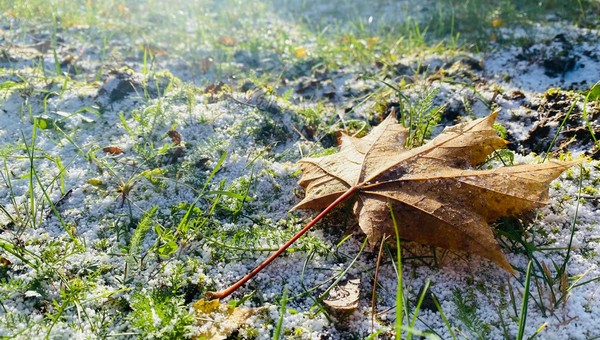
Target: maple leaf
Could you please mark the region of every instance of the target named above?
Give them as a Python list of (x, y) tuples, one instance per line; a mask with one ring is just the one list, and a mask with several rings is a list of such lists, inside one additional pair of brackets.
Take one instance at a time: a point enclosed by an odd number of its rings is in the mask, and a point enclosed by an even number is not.
[(487, 117), (449, 127), (427, 144), (413, 149), (404, 148), (409, 131), (396, 122), (395, 114), (390, 115), (366, 136), (360, 139), (343, 134), (339, 153), (319, 158), (305, 158), (299, 161), (303, 174), (299, 183), (306, 191), (306, 197), (292, 209), (324, 209), (341, 196), (353, 190), (356, 201), (353, 209), (358, 218), (359, 227), (367, 234), (370, 245), (374, 246), (385, 235), (395, 236), (391, 218), (390, 205), (398, 223), (399, 234), (403, 239), (452, 250), (463, 250), (489, 259), (513, 274), (513, 269), (504, 256), (489, 224), (503, 216), (516, 215), (547, 204), (549, 183), (576, 162), (562, 162), (554, 161), (542, 164), (518, 165), (489, 170), (477, 170), (473, 168), (484, 162), (491, 153), (507, 144), (492, 127), (498, 112), (494, 112)]
[(543, 164), (518, 165), (490, 170), (475, 170), (476, 166), (481, 164), (496, 150), (506, 146), (507, 142), (497, 135), (492, 126), (499, 112), (494, 112), (487, 117), (445, 128), (441, 134), (425, 145), (409, 150), (405, 146), (409, 131), (397, 123), (393, 113), (362, 139), (342, 134), (339, 153), (319, 158), (303, 158), (299, 163), (303, 171), (299, 184), (305, 188), (306, 197), (292, 209), (324, 209), (301, 230), (248, 274), (227, 288), (216, 292), (207, 292), (207, 296), (220, 299), (228, 296), (261, 271), (342, 201), (355, 197), (354, 211), (372, 247), (385, 235), (395, 237), (390, 206), (396, 220), (401, 238), (427, 245), (470, 252), (491, 260), (509, 272), (516, 273), (505, 257), (495, 239), (489, 223), (503, 216), (516, 215), (547, 204), (549, 184), (565, 170), (581, 161), (562, 162), (554, 161)]

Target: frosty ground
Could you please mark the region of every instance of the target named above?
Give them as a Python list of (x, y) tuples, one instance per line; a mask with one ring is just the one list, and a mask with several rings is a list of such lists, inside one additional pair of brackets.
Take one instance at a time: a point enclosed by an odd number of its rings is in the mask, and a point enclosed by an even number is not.
[[(256, 2), (260, 17), (234, 12), (227, 18), (230, 31), (216, 33), (203, 26), (215, 17), (200, 11), (204, 22), (190, 19), (184, 7), (173, 20), (188, 20), (182, 34), (164, 37), (170, 30), (152, 32), (152, 39), (136, 38), (102, 24), (66, 24), (66, 13), (50, 24), (25, 19), (6, 9), (0, 33), (0, 156), (0, 336), (30, 338), (182, 337), (218, 329), (229, 338), (272, 338), (279, 328), (283, 339), (393, 338), (397, 277), (392, 257), (385, 257), (379, 271), (374, 316), (370, 307), (377, 254), (361, 250), (364, 239), (348, 209), (341, 208), (225, 302), (239, 308), (251, 308), (253, 314), (240, 325), (223, 313), (200, 313), (192, 305), (207, 292), (224, 288), (248, 272), (310, 220), (314, 212), (289, 212), (302, 195), (297, 186), (299, 158), (335, 152), (337, 131), (361, 135), (379, 122), (392, 107), (439, 114), (433, 134), (449, 125), (487, 115), (496, 108), (510, 149), (485, 165), (497, 167), (507, 163), (540, 163), (546, 155), (565, 159), (587, 157), (580, 167), (571, 168), (552, 184), (549, 204), (529, 217), (498, 222), (498, 242), (519, 275), (512, 276), (487, 261), (465, 253), (451, 253), (407, 243), (404, 247), (404, 292), (412, 313), (426, 281), (431, 283), (414, 328), (432, 337), (501, 339), (518, 337), (527, 264), (534, 260), (524, 337), (588, 339), (600, 337), (600, 218), (598, 189), (600, 178), (598, 89), (590, 91), (600, 78), (600, 41), (597, 29), (579, 27), (551, 17), (547, 23), (513, 27), (493, 22), (486, 48), (418, 48), (412, 53), (382, 47), (386, 38), (368, 30), (332, 39), (331, 47), (286, 20), (300, 9), (309, 23), (333, 13), (360, 18), (363, 25), (407, 20), (382, 13), (404, 12), (409, 2), (352, 7), (308, 6), (291, 1), (279, 1), (283, 9), (270, 11), (269, 2)], [(360, 278), (360, 306), (345, 320), (337, 320), (321, 305), (321, 295), (338, 279)], [(153, 16), (131, 5), (115, 9), (116, 16), (134, 27), (133, 14)], [(427, 15), (413, 8), (416, 22)], [(194, 49), (185, 43), (193, 37), (199, 41)]]

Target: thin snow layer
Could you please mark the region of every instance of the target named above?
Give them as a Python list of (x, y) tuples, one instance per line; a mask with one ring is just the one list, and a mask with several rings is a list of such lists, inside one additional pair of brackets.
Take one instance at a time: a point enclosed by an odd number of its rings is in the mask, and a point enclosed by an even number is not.
[[(65, 248), (61, 261), (48, 264), (68, 273), (77, 273), (91, 267), (105, 266), (104, 274), (96, 278), (83, 298), (86, 317), (79, 310), (69, 309), (49, 333), (52, 338), (88, 337), (94, 334), (89, 321), (99, 317), (96, 307), (118, 296), (130, 301), (133, 292), (121, 290), (124, 277), (147, 290), (174, 285), (173, 278), (181, 268), (187, 277), (179, 279), (201, 284), (211, 281), (217, 290), (228, 286), (261, 262), (268, 252), (241, 251), (208, 266), (204, 265), (221, 251), (213, 241), (203, 239), (181, 246), (181, 254), (165, 262), (150, 255), (142, 266), (126, 256), (116, 256), (126, 244), (121, 233), (128, 233), (129, 203), (121, 206), (122, 198), (116, 187), (147, 168), (136, 156), (137, 148), (145, 139), (154, 140), (156, 150), (171, 142), (164, 134), (173, 126), (182, 135), (186, 146), (186, 154), (179, 162), (191, 166), (179, 174), (181, 183), (172, 180), (156, 186), (141, 178), (136, 179), (126, 199), (132, 203), (131, 214), (136, 219), (155, 205), (164, 216), (180, 202), (194, 202), (198, 190), (225, 153), (221, 169), (214, 174), (209, 190), (234, 189), (252, 178), (253, 182), (243, 217), (233, 221), (225, 216), (216, 228), (233, 231), (246, 230), (251, 234), (262, 227), (285, 230), (279, 237), (267, 236), (258, 239), (250, 248), (272, 248), (280, 244), (308, 219), (287, 212), (296, 202), (297, 161), (310, 147), (287, 129), (302, 120), (287, 103), (278, 103), (281, 110), (268, 113), (240, 103), (249, 99), (244, 94), (233, 94), (236, 100), (225, 98), (213, 102), (203, 95), (198, 95), (193, 106), (177, 100), (177, 96), (145, 101), (130, 97), (95, 115), (73, 115), (59, 129), (36, 130), (35, 140), (32, 118), (44, 114), (58, 122), (61, 117), (54, 112), (77, 112), (81, 107), (94, 106), (98, 98), (85, 89), (72, 89), (48, 100), (49, 110), (27, 114), (22, 111), (23, 98), (10, 92), (4, 95), (0, 143), (8, 156), (0, 193), (2, 204), (12, 217), (23, 215), (21, 210), (30, 203), (30, 160), (23, 146), (33, 150), (35, 169), (40, 185), (34, 184), (34, 196), (39, 199), (47, 194), (60, 213), (64, 223), (58, 220), (46, 204), (38, 214), (37, 227), (4, 234), (3, 238), (18, 237), (33, 254), (43, 254), (53, 241)], [(536, 252), (536, 258), (555, 273), (554, 264), (562, 265), (568, 244), (572, 246), (568, 263), (566, 286), (557, 279), (551, 287), (538, 278), (532, 282), (525, 333), (528, 337), (544, 324), (543, 337), (549, 339), (561, 339), (567, 334), (574, 339), (584, 339), (600, 334), (600, 284), (594, 280), (600, 276), (599, 212), (596, 198), (578, 197), (584, 187), (593, 187), (600, 176), (598, 162), (584, 162), (581, 168), (575, 167), (552, 184), (549, 204), (539, 212), (527, 234), (533, 243), (550, 250)], [(312, 303), (332, 281), (331, 277), (347, 268), (351, 260), (358, 255), (363, 237), (358, 234), (341, 244), (334, 257), (326, 252), (297, 251), (280, 257), (238, 293), (237, 298), (255, 289), (258, 297), (246, 306), (267, 306), (272, 320), (277, 320), (280, 309), (275, 303), (287, 288), (289, 297), (301, 294), (311, 287), (318, 288), (289, 302), (284, 326), (302, 338), (368, 336), (373, 330), (391, 328), (395, 318), (396, 274), (390, 262), (384, 262), (379, 271), (375, 321), (372, 327), (371, 302), (372, 278), (375, 256), (367, 252), (361, 253), (347, 275), (360, 277), (362, 290), (359, 307), (350, 317), (344, 329), (321, 314), (311, 312)], [(517, 336), (525, 275), (513, 277), (486, 261), (472, 255), (440, 252), (436, 266), (424, 265), (418, 260), (408, 260), (404, 266), (404, 288), (412, 309), (426, 280), (452, 326), (448, 329), (434, 305), (421, 310), (415, 329), (430, 329), (443, 338), (451, 338), (451, 331), (467, 338), (479, 335), (492, 339)], [(60, 285), (56, 284), (17, 293), (3, 289), (2, 316), (17, 316), (27, 321), (10, 325), (0, 323), (0, 334), (12, 334), (22, 329), (22, 337), (37, 337), (43, 313), (35, 302), (58, 297)], [(36, 281), (40, 276), (13, 253), (3, 253), (3, 257), (14, 265), (11, 280)], [(324, 226), (307, 235), (333, 250), (340, 237)], [(260, 317), (252, 317), (248, 322), (265, 339), (270, 338), (273, 324)], [(405, 257), (432, 256), (429, 248), (406, 244)], [(506, 251), (509, 261), (523, 272), (529, 260), (523, 255)], [(107, 334), (127, 332), (130, 326), (126, 320), (111, 324)], [(142, 115), (158, 108), (163, 111), (158, 120), (148, 126)], [(148, 250), (157, 238), (151, 232), (139, 245), (140, 250)], [(100, 149), (107, 146), (118, 146), (126, 152), (112, 157)], [(66, 229), (84, 246), (84, 250), (74, 248)], [(281, 140), (273, 140), (273, 127), (282, 127)], [(517, 162), (538, 162), (534, 157), (524, 158), (517, 155)], [(9, 216), (1, 214), (2, 226), (10, 223)], [(230, 197), (222, 198), (233, 206), (238, 202)], [(207, 166), (192, 167), (201, 158)], [(57, 165), (56, 158), (61, 158), (65, 171)], [(471, 314), (465, 314), (465, 306), (470, 306)], [(296, 247), (308, 244), (301, 240)]]
[[(55, 91), (58, 95), (46, 96), (49, 84), (31, 82), (32, 90), (17, 87), (0, 92), (0, 154), (8, 161), (0, 167), (0, 203), (7, 213), (0, 213), (0, 236), (2, 244), (23, 244), (29, 253), (44, 259), (35, 270), (24, 261), (32, 258), (1, 250), (0, 256), (11, 263), (10, 284), (0, 286), (0, 335), (19, 334), (19, 338), (38, 338), (48, 333), (51, 338), (88, 338), (96, 336), (98, 320), (113, 319), (104, 332), (108, 335), (124, 334), (133, 337), (131, 321), (119, 315), (124, 308), (119, 299), (132, 303), (135, 291), (144, 292), (170, 287), (184, 281), (213, 289), (225, 288), (250, 271), (311, 218), (310, 213), (288, 212), (298, 201), (296, 194), (298, 174), (297, 159), (321, 149), (316, 143), (303, 141), (294, 130), (305, 124), (301, 107), (260, 94), (259, 100), (241, 92), (218, 96), (178, 88), (163, 98), (131, 92), (118, 101), (108, 98), (118, 83), (95, 85), (72, 83)], [(337, 247), (344, 235), (337, 229), (347, 221), (328, 220), (296, 242), (294, 251), (281, 256), (233, 296), (237, 299), (255, 290), (255, 295), (243, 307), (267, 307), (268, 317), (255, 315), (246, 322), (263, 339), (270, 339), (281, 309), (277, 304), (285, 289), (291, 297), (283, 326), (301, 339), (364, 337), (375, 331), (394, 329), (397, 276), (390, 259), (384, 259), (379, 272), (374, 318), (370, 310), (376, 254), (360, 251), (364, 236), (358, 232)], [(538, 266), (530, 288), (525, 336), (532, 336), (541, 326), (543, 339), (585, 339), (600, 336), (600, 215), (597, 192), (600, 162), (586, 161), (552, 182), (549, 205), (538, 211), (525, 235), (538, 248), (533, 255), (553, 273), (564, 263), (568, 245), (572, 246), (566, 266), (567, 282), (544, 283)], [(485, 260), (465, 253), (436, 252), (436, 265), (431, 264), (432, 251), (427, 247), (405, 244), (403, 276), (404, 288), (411, 311), (427, 281), (451, 325), (449, 329), (429, 297), (421, 308), (415, 328), (430, 331), (444, 339), (453, 337), (499, 339), (517, 336), (526, 275), (513, 277)], [(128, 253), (132, 233), (142, 215), (156, 205), (163, 229), (173, 228), (168, 219), (174, 206), (195, 202), (210, 175), (214, 174), (205, 191), (248, 193), (241, 212), (235, 220), (222, 211), (215, 214), (215, 228), (224, 233), (258, 235), (244, 246), (231, 240), (195, 237), (167, 259), (148, 255), (141, 261)], [(536, 55), (547, 57), (566, 49), (564, 41), (549, 33), (546, 43), (533, 44), (528, 51), (516, 47), (496, 51), (485, 57), (483, 74), (537, 94), (552, 86), (585, 89), (599, 79), (598, 44), (586, 43), (573, 47), (574, 67), (555, 75), (535, 59)], [(361, 278), (360, 306), (345, 323), (332, 321), (312, 308), (315, 299), (357, 258), (345, 277)], [(60, 275), (86, 278), (78, 302), (70, 305), (49, 332), (45, 313), (56, 309), (49, 301), (62, 300)], [(498, 97), (497, 102), (503, 109), (499, 119), (519, 141), (530, 128), (511, 121), (510, 116), (532, 113)], [(444, 102), (460, 102), (467, 91), (444, 83), (439, 85)], [(186, 152), (175, 160), (168, 132), (172, 127), (182, 135)], [(526, 256), (505, 246), (509, 261), (524, 274), (529, 261)], [(140, 241), (138, 254), (143, 254), (156, 244), (158, 227), (150, 229)], [(20, 231), (14, 228), (27, 216), (32, 205), (36, 210), (36, 220)], [(233, 209), (241, 203), (239, 198), (223, 195), (220, 203)], [(488, 107), (478, 100), (471, 106), (477, 117), (489, 113)], [(56, 127), (34, 130), (34, 119), (48, 121)], [(33, 70), (25, 68), (18, 75), (28, 79), (41, 78)], [(126, 153), (112, 156), (101, 149), (116, 145)], [(541, 159), (516, 155), (516, 163), (536, 163)], [(143, 159), (142, 152), (161, 152), (149, 160), (160, 160), (154, 165)], [(161, 168), (171, 172), (145, 177), (142, 172)], [(213, 201), (202, 196), (197, 205), (208, 210)], [(479, 90), (487, 98), (492, 97), (492, 89)], [(132, 75), (132, 82), (143, 82), (141, 74)], [(62, 219), (58, 219), (48, 201), (53, 202)], [(351, 82), (340, 76), (338, 87)], [(94, 278), (84, 277), (88, 272), (102, 273)], [(132, 185), (126, 196), (122, 184)], [(35, 176), (31, 179), (33, 158)]]
[(542, 92), (549, 88), (555, 88), (579, 90), (587, 90), (600, 80), (600, 40), (597, 30), (570, 29), (562, 24), (562, 26), (554, 25), (546, 27), (538, 26), (530, 28), (526, 31), (505, 29), (504, 34), (515, 39), (527, 39), (528, 43), (522, 43), (514, 46), (498, 48), (485, 56), (483, 64), (486, 77), (520, 90)]

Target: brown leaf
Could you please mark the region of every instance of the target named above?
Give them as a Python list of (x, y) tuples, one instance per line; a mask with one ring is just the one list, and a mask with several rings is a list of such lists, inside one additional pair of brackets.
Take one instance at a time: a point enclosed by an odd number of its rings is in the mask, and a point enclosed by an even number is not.
[(360, 278), (353, 278), (348, 280), (343, 284), (336, 286), (330, 291), (327, 299), (323, 300), (323, 302), (331, 314), (334, 314), (336, 318), (341, 319), (347, 318), (353, 312), (358, 308), (360, 292)]
[(389, 116), (366, 136), (360, 139), (343, 134), (339, 153), (319, 158), (304, 158), (299, 163), (303, 171), (299, 184), (306, 189), (306, 196), (294, 209), (324, 209), (351, 188), (355, 188), (354, 212), (358, 218), (360, 226), (373, 246), (385, 235), (395, 236), (388, 203), (392, 207), (401, 237), (419, 243), (454, 250), (464, 250), (489, 259), (510, 272), (514, 272), (495, 239), (489, 223), (503, 216), (515, 215), (547, 204), (549, 183), (565, 170), (578, 162), (562, 162), (554, 161), (542, 164), (520, 165), (488, 170), (473, 170), (475, 166), (483, 163), (493, 151), (505, 146), (507, 142), (498, 136), (492, 127), (498, 111), (487, 117), (449, 127), (428, 144), (410, 150), (404, 147), (408, 131), (397, 123), (393, 114)]
[(5, 258), (0, 256), (0, 266), (7, 267), (12, 267), (12, 262)]
[(218, 83), (211, 84), (206, 87), (204, 91), (205, 93), (213, 95), (219, 94), (219, 93), (227, 90), (227, 85), (223, 82), (216, 82)]
[(233, 37), (224, 35), (223, 35), (218, 38), (218, 41), (221, 45), (231, 47), (235, 46), (237, 42), (236, 41)]
[(173, 129), (172, 129), (167, 132), (167, 133), (171, 140), (175, 145), (180, 145), (182, 141), (182, 137), (180, 133), (177, 130)]
[(124, 152), (121, 147), (115, 146), (107, 146), (109, 147), (104, 147), (102, 150), (103, 152), (108, 153), (112, 155), (116, 155), (123, 154)]
[(358, 309), (360, 293), (360, 278), (356, 277), (353, 277), (342, 282), (333, 288), (329, 293), (327, 298), (322, 301), (329, 315), (337, 328), (341, 330), (348, 329), (352, 321), (351, 315)]

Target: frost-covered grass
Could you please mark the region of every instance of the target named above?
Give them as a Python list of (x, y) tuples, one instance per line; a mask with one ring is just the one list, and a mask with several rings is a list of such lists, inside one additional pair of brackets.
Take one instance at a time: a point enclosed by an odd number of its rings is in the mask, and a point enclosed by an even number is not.
[[(23, 338), (180, 338), (218, 327), (230, 327), (230, 338), (287, 339), (392, 338), (404, 330), (403, 337), (480, 338), (598, 338), (600, 258), (599, 165), (597, 158), (573, 168), (552, 184), (550, 204), (528, 218), (499, 220), (497, 238), (520, 276), (513, 277), (478, 257), (403, 243), (400, 263), (395, 249), (383, 247), (379, 265), (377, 251), (367, 252), (349, 206), (341, 207), (223, 304), (236, 308), (253, 308), (253, 314), (240, 325), (227, 318), (227, 313), (195, 313), (193, 305), (207, 292), (222, 289), (235, 282), (304, 226), (312, 214), (288, 211), (299, 200), (297, 159), (335, 152), (337, 131), (363, 136), (393, 107), (400, 110), (402, 121), (411, 127), (411, 144), (418, 145), (460, 118), (471, 119), (501, 108), (498, 131), (511, 141), (511, 150), (498, 152), (485, 166), (541, 161), (549, 150), (568, 145), (552, 156), (577, 157), (597, 144), (598, 95), (592, 89), (600, 69), (596, 3), (586, 1), (501, 3), (440, 1), (331, 2), (278, 0), (252, 1), (0, 1), (0, 276), (0, 336)], [(361, 278), (359, 308), (344, 321), (335, 320), (322, 302), (328, 291), (350, 277)], [(550, 140), (540, 140), (540, 146), (521, 146), (543, 114), (542, 106), (581, 115), (580, 126), (549, 124)], [(568, 144), (560, 130), (574, 131), (575, 139)], [(522, 149), (539, 153), (523, 155)], [(377, 267), (377, 286), (372, 294)]]

